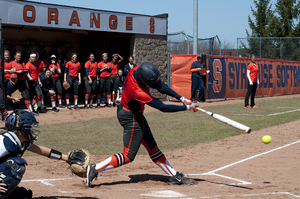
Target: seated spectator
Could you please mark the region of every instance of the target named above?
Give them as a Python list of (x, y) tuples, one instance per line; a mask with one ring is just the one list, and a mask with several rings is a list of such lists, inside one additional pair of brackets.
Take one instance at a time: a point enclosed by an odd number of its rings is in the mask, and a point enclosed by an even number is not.
[(136, 65), (137, 67), (137, 65), (133, 63), (134, 59), (133, 56), (130, 56), (129, 59), (129, 63), (126, 64), (124, 68), (125, 76), (127, 76), (127, 75), (131, 69), (135, 67)]
[(44, 96), (50, 96), (51, 100), (52, 110), (53, 112), (57, 112), (59, 111), (56, 107), (56, 94), (53, 88), (53, 80), (51, 76), (51, 72), (50, 69), (46, 69), (45, 73), (40, 76), (40, 80), (42, 84), (42, 90), (44, 94)]
[(7, 81), (6, 94), (6, 108), (8, 105), (10, 99), (12, 102), (13, 110), (20, 109), (20, 98), (14, 97), (12, 95), (15, 91), (19, 92), (18, 88), (17, 79), (17, 75), (14, 73), (13, 72), (10, 76), (8, 83)]

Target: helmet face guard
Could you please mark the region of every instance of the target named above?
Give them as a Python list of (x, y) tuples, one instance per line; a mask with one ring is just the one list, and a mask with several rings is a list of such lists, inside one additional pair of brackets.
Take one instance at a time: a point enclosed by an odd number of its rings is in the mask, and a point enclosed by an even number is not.
[(35, 117), (30, 112), (21, 110), (16, 110), (8, 116), (5, 125), (9, 131), (20, 131), (24, 137), (28, 142), (33, 143), (33, 141), (38, 139), (40, 132), (41, 131), (37, 129), (39, 128), (39, 123), (37, 122)]

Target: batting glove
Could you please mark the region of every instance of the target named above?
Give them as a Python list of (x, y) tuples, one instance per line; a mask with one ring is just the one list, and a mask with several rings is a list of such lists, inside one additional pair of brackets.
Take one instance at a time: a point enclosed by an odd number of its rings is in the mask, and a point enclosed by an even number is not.
[(191, 105), (192, 103), (192, 101), (187, 99), (186, 99), (183, 95), (180, 99), (183, 104), (187, 105)]
[(189, 105), (185, 104), (186, 105), (186, 109), (189, 110), (196, 112), (199, 110), (196, 108), (200, 106), (197, 104), (193, 104)]

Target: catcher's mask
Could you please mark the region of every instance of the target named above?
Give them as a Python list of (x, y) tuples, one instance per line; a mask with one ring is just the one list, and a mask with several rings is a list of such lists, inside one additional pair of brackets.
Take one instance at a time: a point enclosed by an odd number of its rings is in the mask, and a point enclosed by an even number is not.
[(36, 120), (32, 113), (18, 109), (14, 111), (6, 118), (5, 125), (9, 131), (20, 131), (25, 138), (28, 142), (33, 143), (33, 141), (38, 139), (40, 132), (40, 130), (38, 130), (39, 126), (39, 124)]

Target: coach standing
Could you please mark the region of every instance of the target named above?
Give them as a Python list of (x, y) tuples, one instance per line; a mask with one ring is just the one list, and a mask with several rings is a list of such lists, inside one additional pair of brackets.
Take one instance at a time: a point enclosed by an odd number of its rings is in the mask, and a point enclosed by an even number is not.
[[(254, 54), (252, 54), (250, 58), (251, 62), (248, 66), (247, 69), (248, 86), (248, 90), (245, 97), (245, 108), (256, 108), (260, 107), (256, 105), (255, 106), (254, 99), (256, 92), (257, 85), (259, 85), (259, 79), (257, 78), (258, 76), (259, 69), (255, 62), (256, 60), (256, 58)], [(251, 94), (251, 106), (249, 106), (249, 98)]]
[[(197, 61), (193, 62), (191, 66), (190, 71), (192, 73), (192, 77), (191, 96), (191, 101), (193, 101), (193, 103), (196, 103), (197, 101), (202, 102), (204, 102), (204, 84), (203, 77), (204, 76), (200, 75), (199, 71), (203, 68), (203, 64), (201, 64), (201, 55), (197, 55)], [(197, 88), (199, 90), (198, 99), (195, 99), (195, 94), (196, 96)]]

